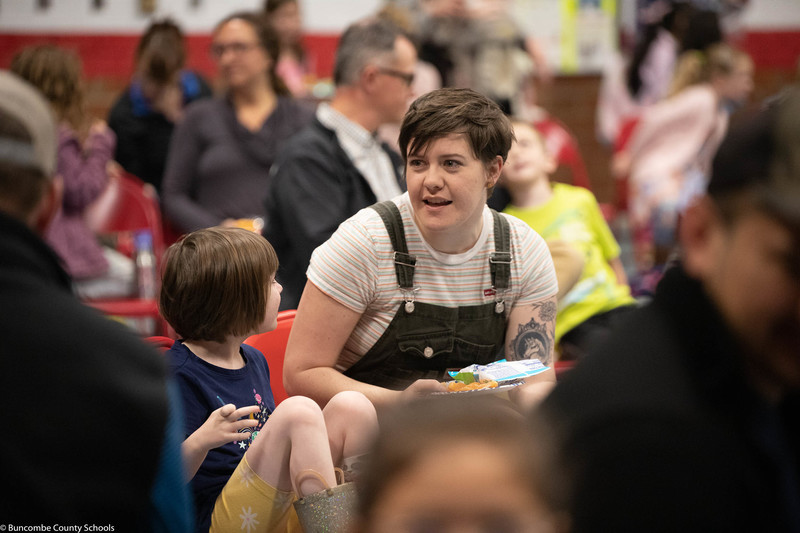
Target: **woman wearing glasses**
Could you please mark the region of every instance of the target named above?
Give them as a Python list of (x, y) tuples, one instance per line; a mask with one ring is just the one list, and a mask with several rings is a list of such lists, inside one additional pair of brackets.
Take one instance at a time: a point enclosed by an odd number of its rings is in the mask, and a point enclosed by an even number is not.
[(220, 81), (224, 91), (220, 97), (198, 102), (188, 109), (172, 140), (163, 185), (163, 202), (167, 216), (179, 230), (186, 232), (205, 227), (238, 225), (241, 219), (253, 219), (263, 216), (264, 196), (271, 166), (284, 141), (310, 121), (314, 111), (291, 99), (289, 92), (275, 70), (279, 49), (278, 38), (258, 14), (242, 12), (231, 15), (218, 24), (214, 31), (211, 52), (217, 63)]

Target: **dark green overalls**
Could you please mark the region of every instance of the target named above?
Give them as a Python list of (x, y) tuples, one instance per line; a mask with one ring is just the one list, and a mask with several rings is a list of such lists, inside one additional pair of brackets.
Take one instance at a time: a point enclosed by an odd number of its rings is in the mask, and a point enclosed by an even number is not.
[(495, 250), (489, 261), (495, 302), (455, 308), (415, 302), (413, 280), (416, 258), (408, 253), (401, 215), (394, 202), (386, 201), (370, 206), (379, 213), (389, 234), (394, 250), (395, 271), (403, 301), (389, 326), (373, 347), (344, 374), (362, 382), (400, 391), (418, 379), (443, 379), (446, 370), (459, 369), (474, 363), (487, 364), (500, 358), (503, 350), (506, 328), (504, 296), (509, 287), (511, 255), (510, 250), (510, 233), (507, 220), (493, 210)]

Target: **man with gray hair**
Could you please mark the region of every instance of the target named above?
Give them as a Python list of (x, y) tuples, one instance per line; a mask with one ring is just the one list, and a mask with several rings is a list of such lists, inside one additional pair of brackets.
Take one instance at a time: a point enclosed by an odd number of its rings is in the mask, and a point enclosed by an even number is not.
[(113, 531), (190, 531), (192, 519), (180, 461), (180, 437), (170, 405), (166, 367), (162, 358), (125, 327), (84, 306), (71, 292), (71, 280), (59, 263), (58, 257), (41, 237), (61, 204), (61, 179), (55, 175), (57, 136), (56, 124), (44, 97), (32, 86), (7, 71), (0, 71), (0, 339), (0, 402), (3, 406), (3, 437), (0, 441), (0, 468), (9, 486), (0, 502), (0, 522), (16, 526), (58, 524), (65, 526), (90, 524)]
[(281, 309), (296, 309), (306, 282), (305, 273), (313, 250), (328, 239), (338, 225), (359, 210), (376, 202), (389, 199), (403, 192), (401, 158), (377, 138), (375, 132), (381, 124), (401, 122), (412, 94), (411, 87), (417, 55), (413, 44), (399, 29), (385, 21), (370, 19), (352, 24), (342, 35), (337, 50), (334, 71), (335, 94), (331, 102), (319, 104), (314, 122), (290, 139), (283, 154), (273, 166), (266, 198), (267, 219), (264, 234), (275, 248), (282, 266), (278, 275), (283, 287)]

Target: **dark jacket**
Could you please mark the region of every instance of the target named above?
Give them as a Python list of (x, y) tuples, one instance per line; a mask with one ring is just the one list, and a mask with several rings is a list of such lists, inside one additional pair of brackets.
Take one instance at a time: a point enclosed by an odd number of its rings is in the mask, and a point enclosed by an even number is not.
[[(353, 164), (339, 143), (334, 131), (325, 127), (316, 119), (290, 140), (285, 150), (272, 169), (272, 176), (265, 202), (267, 217), (264, 234), (276, 250), (280, 263), (279, 280), (283, 286), (281, 309), (296, 309), (306, 281), (306, 272), (313, 250), (328, 239), (341, 223), (361, 209), (376, 203), (376, 197), (366, 180)], [(402, 179), (402, 159), (384, 143), (383, 148), (392, 160), (401, 190), (406, 190)]]
[[(108, 119), (109, 126), (117, 136), (116, 152), (114, 158), (126, 171), (153, 185), (160, 193), (162, 179), (164, 175), (170, 140), (176, 125), (161, 113), (154, 110), (144, 96), (140, 82), (134, 81), (120, 96), (111, 108)], [(199, 99), (212, 96), (211, 88), (201, 76), (191, 71), (183, 71), (181, 75), (181, 85), (184, 97), (184, 107)]]
[(800, 406), (797, 394), (785, 398), (779, 406), (769, 405), (749, 385), (740, 348), (700, 284), (677, 267), (666, 273), (651, 304), (633, 313), (608, 341), (570, 372), (543, 404), (544, 413), (556, 424), (562, 440), (561, 448), (574, 471), (573, 531), (660, 532), (798, 531), (798, 451), (800, 447)]
[(57, 256), (38, 236), (20, 222), (0, 212), (0, 396), (3, 407), (2, 437), (0, 441), (0, 470), (11, 485), (0, 502), (0, 515), (5, 524), (80, 524), (115, 525), (117, 531), (132, 530), (150, 519), (149, 502), (164, 439), (168, 411), (165, 361), (130, 330), (81, 304), (71, 293), (70, 280), (59, 264)]

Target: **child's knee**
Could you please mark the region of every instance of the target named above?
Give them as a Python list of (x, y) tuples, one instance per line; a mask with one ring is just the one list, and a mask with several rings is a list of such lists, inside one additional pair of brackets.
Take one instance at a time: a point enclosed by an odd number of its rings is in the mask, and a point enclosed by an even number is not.
[(324, 427), (324, 420), (321, 409), (318, 404), (309, 398), (300, 396), (292, 396), (282, 401), (270, 417), (270, 422), (278, 422), (290, 429), (310, 425), (319, 425)]
[(328, 403), (325, 409), (326, 415), (334, 415), (338, 417), (346, 417), (349, 419), (357, 419), (366, 417), (370, 419), (377, 416), (373, 405), (367, 397), (360, 392), (352, 391), (344, 391), (336, 394)]

